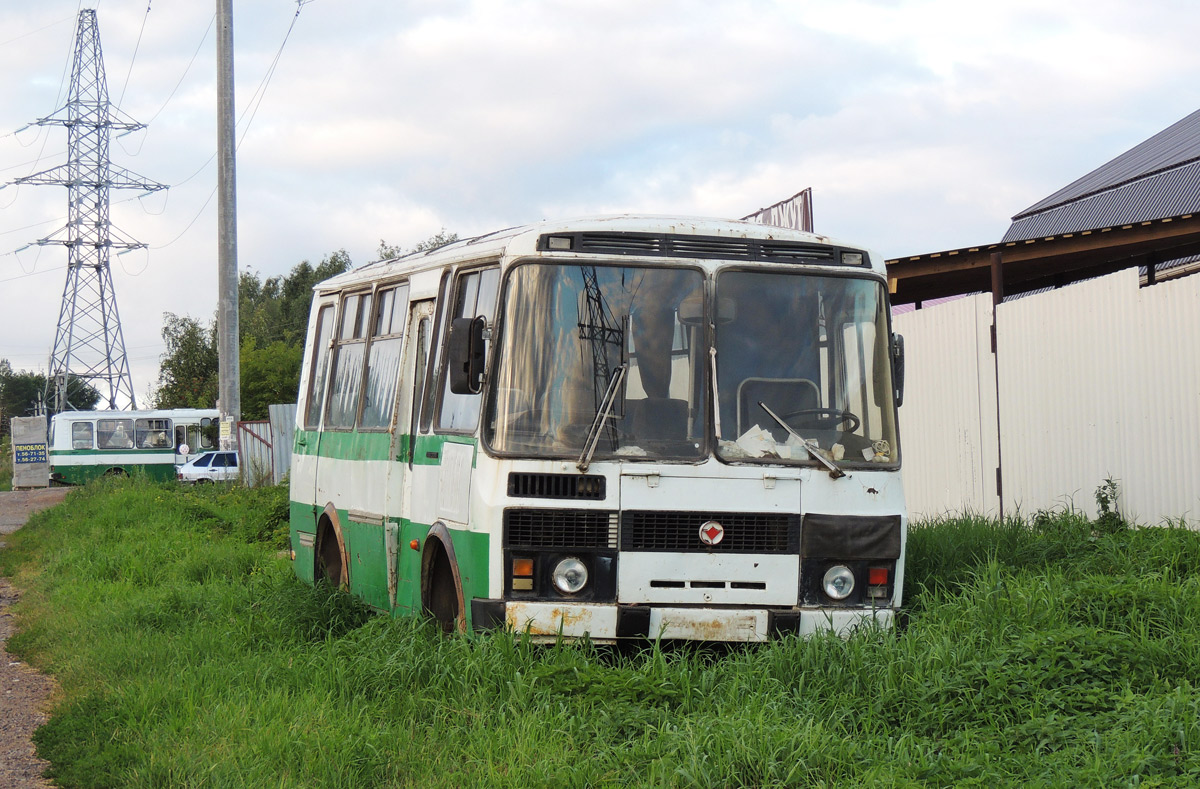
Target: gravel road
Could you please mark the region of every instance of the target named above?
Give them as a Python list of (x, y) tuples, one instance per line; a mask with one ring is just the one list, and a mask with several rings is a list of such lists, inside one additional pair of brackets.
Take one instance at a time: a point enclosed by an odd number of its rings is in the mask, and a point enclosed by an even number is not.
[[(38, 672), (8, 653), (6, 646), (15, 624), (9, 607), (17, 601), (19, 594), (7, 579), (0, 577), (0, 707), (0, 786), (9, 789), (40, 789), (54, 786), (40, 776), (48, 765), (36, 757), (31, 740), (32, 732), (48, 720), (44, 710), (54, 686), (51, 678)], [(4, 536), (22, 527), (32, 513), (59, 504), (67, 496), (65, 487), (25, 491), (0, 492), (0, 551), (4, 546)]]

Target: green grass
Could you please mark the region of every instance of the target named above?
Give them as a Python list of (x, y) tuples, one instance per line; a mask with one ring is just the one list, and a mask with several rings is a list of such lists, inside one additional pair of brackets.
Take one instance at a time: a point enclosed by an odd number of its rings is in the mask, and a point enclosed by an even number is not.
[(0, 554), (0, 570), (26, 590), (13, 650), (59, 677), (63, 698), (35, 741), (61, 787), (262, 786), (362, 787), (369, 786), (1191, 786), (1200, 779), (1200, 536), (1182, 529), (1102, 529), (1071, 512), (1039, 516), (1034, 523), (948, 520), (913, 528), (909, 544), (910, 615), (903, 632), (866, 632), (850, 640), (789, 638), (758, 647), (680, 647), (617, 651), (584, 644), (537, 648), (510, 634), (445, 639), (424, 623), (373, 616), (345, 595), (299, 585), (278, 553), (285, 533), (286, 493), (107, 481), (72, 492), (65, 507), (37, 515)]
[(12, 489), (13, 467), (13, 460), (11, 440), (7, 435), (3, 440), (0, 440), (0, 491), (9, 491)]

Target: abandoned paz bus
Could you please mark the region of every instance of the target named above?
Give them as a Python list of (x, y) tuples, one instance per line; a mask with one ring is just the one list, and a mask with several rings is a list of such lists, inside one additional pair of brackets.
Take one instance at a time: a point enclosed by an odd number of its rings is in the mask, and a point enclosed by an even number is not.
[(219, 415), (216, 409), (165, 409), (137, 411), (62, 411), (51, 418), (49, 432), (50, 480), (58, 484), (83, 484), (94, 478), (106, 475), (139, 473), (156, 480), (173, 480), (176, 476), (176, 465), (185, 462), (189, 451), (199, 451), (213, 447)]
[(504, 231), (361, 267), (316, 285), (300, 385), (290, 493), (291, 544), (295, 573), (310, 584), (324, 579), (392, 615), (429, 614), (448, 632), (506, 627), (542, 639), (589, 636), (596, 641), (642, 638), (760, 641), (781, 633), (849, 632), (865, 624), (889, 627), (902, 600), (906, 515), (897, 420), (903, 365), (901, 338), (892, 336), (884, 262), (864, 250), (809, 233), (734, 221), (622, 216), (538, 224)]

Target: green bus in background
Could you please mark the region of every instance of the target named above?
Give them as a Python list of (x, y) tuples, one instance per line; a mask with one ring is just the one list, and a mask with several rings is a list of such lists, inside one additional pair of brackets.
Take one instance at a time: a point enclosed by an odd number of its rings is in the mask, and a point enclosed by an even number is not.
[(52, 416), (48, 440), (49, 448), (50, 479), (53, 484), (79, 485), (104, 475), (141, 473), (154, 480), (175, 479), (176, 465), (186, 461), (188, 453), (214, 448), (219, 416), (217, 409), (166, 409), (137, 411), (65, 411)]

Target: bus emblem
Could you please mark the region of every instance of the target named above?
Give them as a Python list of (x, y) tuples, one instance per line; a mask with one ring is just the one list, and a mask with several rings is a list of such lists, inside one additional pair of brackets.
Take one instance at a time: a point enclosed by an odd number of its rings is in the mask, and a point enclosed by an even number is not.
[(722, 525), (715, 521), (710, 520), (701, 525), (699, 532), (700, 540), (707, 545), (714, 546), (720, 543), (723, 539), (725, 535), (725, 531)]

